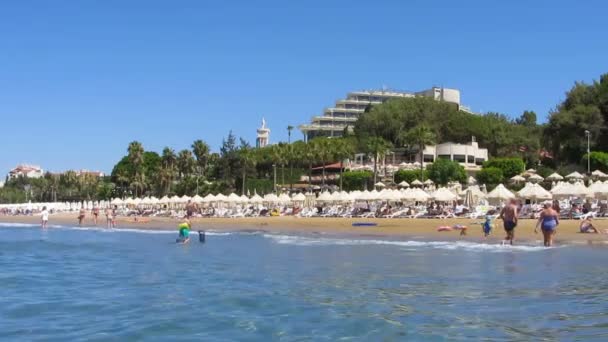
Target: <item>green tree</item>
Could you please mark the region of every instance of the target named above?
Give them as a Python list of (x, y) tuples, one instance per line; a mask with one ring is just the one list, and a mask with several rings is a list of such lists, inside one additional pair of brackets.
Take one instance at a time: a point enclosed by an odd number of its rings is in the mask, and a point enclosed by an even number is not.
[(204, 141), (200, 140), (196, 140), (192, 145), (193, 153), (196, 159), (196, 164), (199, 177), (201, 177), (206, 173), (207, 165), (209, 160), (210, 150), (209, 146)]
[(494, 185), (498, 185), (504, 181), (504, 177), (503, 172), (500, 168), (494, 167), (488, 167), (482, 169), (476, 174), (476, 178), (479, 184)]
[(411, 184), (414, 180), (419, 179), (417, 180), (428, 178), (428, 171), (426, 170), (400, 170), (394, 173), (395, 183), (399, 184), (403, 181), (405, 181)]
[(487, 161), (483, 164), (483, 168), (499, 168), (502, 172), (504, 177), (508, 179), (525, 171), (525, 164), (521, 158), (493, 158)]
[(438, 159), (433, 163), (427, 166), (427, 169), (429, 177), (432, 180), (437, 184), (444, 185), (448, 184), (450, 182), (465, 182), (467, 178), (465, 168), (457, 162), (446, 159)]
[[(418, 125), (407, 132), (403, 140), (408, 142), (409, 144), (417, 147), (419, 151), (420, 156), (420, 160), (421, 170), (425, 169), (424, 168), (424, 150), (426, 145), (431, 145), (435, 143), (436, 136), (428, 126), (424, 125)], [(423, 173), (420, 174), (423, 175)]]
[[(131, 183), (136, 182), (141, 185), (145, 177), (143, 175), (143, 159), (144, 149), (141, 143), (137, 141), (134, 141), (129, 144), (128, 149), (128, 158), (133, 168), (133, 173), (131, 176)], [(139, 190), (143, 188), (140, 186), (134, 187), (135, 191), (135, 196), (139, 195), (138, 189)]]
[(378, 183), (377, 182), (377, 170), (378, 158), (382, 155), (384, 156), (390, 149), (393, 145), (391, 143), (379, 137), (370, 137), (365, 140), (364, 144), (366, 153), (371, 154), (373, 158), (374, 162), (374, 184)]
[(317, 160), (321, 163), (322, 173), (322, 186), (326, 186), (326, 168), (327, 164), (333, 161), (335, 157), (335, 149), (334, 140), (329, 138), (321, 137), (313, 140), (312, 142), (315, 155)]
[(354, 149), (353, 144), (350, 140), (343, 138), (341, 139), (336, 139), (333, 145), (334, 147), (334, 155), (340, 162), (340, 180), (339, 185), (341, 192), (343, 189), (343, 180), (344, 160), (352, 157), (354, 153)]
[(369, 183), (373, 178), (373, 173), (368, 171), (349, 171), (343, 173), (341, 179), (343, 179), (343, 184), (344, 190), (351, 191), (358, 190), (362, 190), (366, 188)]
[(586, 166), (587, 162), (588, 156), (590, 156), (590, 165), (592, 170), (599, 170), (603, 172), (608, 172), (608, 153), (604, 152), (591, 152), (589, 155), (585, 154), (582, 159), (582, 164)]
[(255, 168), (257, 161), (258, 155), (256, 150), (247, 145), (241, 146), (238, 153), (241, 160), (242, 182), (242, 195), (246, 195), (246, 190), (247, 170), (250, 168)]
[(191, 176), (194, 171), (195, 165), (195, 161), (191, 151), (186, 149), (179, 151), (177, 158), (177, 169), (180, 176), (182, 180)]

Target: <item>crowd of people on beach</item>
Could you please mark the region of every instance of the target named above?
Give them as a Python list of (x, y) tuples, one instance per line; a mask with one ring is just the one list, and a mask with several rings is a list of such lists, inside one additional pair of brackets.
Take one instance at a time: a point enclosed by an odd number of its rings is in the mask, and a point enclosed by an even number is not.
[[(145, 223), (147, 217), (169, 217), (187, 220), (198, 218), (202, 219), (211, 217), (222, 218), (291, 216), (296, 217), (388, 218), (453, 218), (486, 219), (481, 223), (483, 236), (489, 236), (495, 224), (496, 219), (502, 220), (505, 233), (505, 243), (513, 244), (516, 228), (520, 219), (537, 219), (535, 232), (542, 232), (544, 245), (551, 247), (560, 219), (580, 219), (580, 232), (598, 234), (602, 232), (594, 225), (593, 218), (605, 209), (605, 203), (600, 201), (593, 203), (588, 201), (581, 204), (556, 201), (533, 204), (526, 204), (513, 198), (501, 207), (488, 206), (466, 206), (460, 201), (445, 203), (432, 201), (416, 205), (383, 201), (367, 201), (359, 203), (335, 204), (320, 203), (311, 207), (302, 207), (295, 205), (239, 205), (227, 207), (207, 205), (202, 206), (190, 200), (182, 207), (171, 208), (164, 206), (154, 208), (109, 206), (102, 208), (96, 205), (90, 210), (81, 207), (77, 212), (77, 221), (79, 226), (86, 224), (88, 216), (93, 225), (97, 226), (102, 211), (106, 219), (106, 228), (115, 228), (119, 216), (131, 222)], [(0, 213), (6, 215), (40, 215), (42, 228), (48, 228), (49, 216), (56, 212), (44, 206), (41, 210), (20, 210), (8, 212), (4, 207)], [(460, 229), (463, 236), (467, 234), (466, 227), (458, 224), (453, 227), (445, 227), (445, 230)]]

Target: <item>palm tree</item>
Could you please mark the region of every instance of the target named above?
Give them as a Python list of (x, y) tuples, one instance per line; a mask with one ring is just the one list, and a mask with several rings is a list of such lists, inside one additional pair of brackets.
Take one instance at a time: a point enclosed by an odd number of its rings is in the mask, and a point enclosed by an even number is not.
[(335, 146), (331, 140), (327, 138), (321, 138), (313, 141), (318, 159), (322, 164), (322, 186), (325, 186), (325, 176), (326, 164), (331, 161), (335, 158)]
[(291, 131), (295, 128), (291, 125), (289, 125), (287, 126), (288, 136), (288, 142), (290, 145), (291, 141)]
[[(143, 161), (144, 149), (141, 143), (136, 141), (134, 141), (129, 144), (128, 149), (128, 158), (134, 169), (134, 174), (131, 180), (133, 181), (141, 179), (140, 175), (143, 174)], [(140, 188), (135, 187), (136, 191), (135, 195), (137, 196), (138, 194), (137, 190)]]
[(258, 159), (257, 150), (253, 149), (248, 146), (242, 146), (239, 150), (239, 156), (241, 160), (242, 178), (242, 195), (245, 195), (246, 191), (246, 185), (247, 169), (250, 167), (254, 167), (257, 163)]
[(195, 163), (194, 158), (190, 150), (184, 149), (179, 152), (177, 156), (177, 168), (179, 172), (181, 179), (186, 178), (192, 174), (194, 169)]
[(177, 158), (174, 150), (166, 146), (163, 150), (161, 158), (161, 168), (159, 178), (160, 183), (165, 195), (169, 194), (171, 191), (171, 186), (175, 178), (176, 164)]
[(420, 159), (421, 171), (420, 177), (424, 180), (424, 149), (426, 145), (430, 145), (435, 143), (436, 136), (433, 132), (427, 125), (421, 124), (409, 130), (404, 137), (404, 141), (406, 141), (410, 144), (418, 147), (420, 155)]
[[(286, 162), (285, 159), (286, 153), (285, 155), (284, 149), (282, 144), (271, 145), (270, 151), (271, 155), (270, 156), (273, 163), (273, 167), (275, 170), (275, 179), (276, 177), (276, 168), (277, 166), (281, 166), (283, 168)], [(275, 180), (275, 192), (276, 190), (276, 178)], [(284, 181), (284, 172), (283, 174), (283, 183)]]
[(208, 163), (209, 159), (210, 149), (208, 144), (201, 140), (196, 140), (192, 145), (193, 153), (196, 159), (198, 169), (199, 173), (199, 176), (203, 176), (207, 168)]
[(385, 154), (392, 146), (389, 142), (380, 137), (372, 137), (367, 139), (365, 146), (367, 152), (372, 154), (374, 159), (374, 185), (377, 181), (377, 161), (380, 154)]
[(337, 139), (334, 145), (334, 149), (335, 157), (340, 160), (340, 191), (342, 191), (343, 185), (343, 175), (344, 163), (343, 165), (344, 160), (351, 157), (354, 153), (354, 149), (352, 144), (346, 139)]

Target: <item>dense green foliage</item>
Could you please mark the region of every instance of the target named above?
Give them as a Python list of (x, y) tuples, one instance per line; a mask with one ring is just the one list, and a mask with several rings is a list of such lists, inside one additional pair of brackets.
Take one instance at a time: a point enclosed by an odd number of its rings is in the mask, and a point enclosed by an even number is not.
[(357, 190), (361, 190), (369, 188), (372, 188), (373, 177), (373, 173), (369, 171), (352, 171), (348, 172), (343, 172), (343, 184), (344, 190), (350, 191)]
[(396, 172), (395, 171), (394, 177), (396, 185), (397, 184), (402, 183), (400, 182), (405, 181), (409, 184), (411, 184), (414, 180), (418, 180), (427, 179), (429, 178), (427, 170), (400, 170)]
[(494, 167), (485, 167), (476, 174), (476, 178), (478, 183), (482, 184), (491, 185), (496, 185), (504, 182), (504, 176), (503, 172), (500, 168)]
[(587, 151), (587, 140), (585, 136), (585, 129), (590, 132), (590, 143), (592, 151), (608, 151), (608, 74), (603, 74), (598, 81), (588, 84), (577, 82), (567, 94), (565, 100), (550, 115), (544, 133), (545, 146), (552, 152), (557, 161), (561, 164), (571, 163), (576, 164), (580, 163), (582, 155)]
[(516, 158), (493, 158), (484, 163), (483, 168), (497, 168), (501, 170), (504, 178), (508, 179), (525, 171), (525, 165), (522, 159), (514, 157)]
[(437, 184), (441, 185), (445, 185), (451, 182), (466, 182), (467, 176), (465, 170), (463, 166), (457, 162), (446, 159), (438, 159), (433, 163), (427, 166), (428, 175), (431, 180)]
[(592, 170), (594, 170), (598, 169), (604, 172), (608, 172), (608, 153), (604, 152), (591, 152), (589, 155), (585, 154), (582, 161), (584, 165), (587, 165), (587, 159), (590, 158), (590, 165)]

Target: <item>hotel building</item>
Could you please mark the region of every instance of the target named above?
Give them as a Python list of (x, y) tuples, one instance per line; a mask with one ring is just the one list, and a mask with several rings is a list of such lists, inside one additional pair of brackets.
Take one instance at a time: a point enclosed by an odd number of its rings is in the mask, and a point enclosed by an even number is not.
[(451, 89), (439, 87), (433, 87), (431, 89), (413, 93), (382, 90), (360, 91), (352, 92), (347, 94), (346, 98), (336, 101), (335, 106), (325, 109), (322, 115), (313, 117), (310, 124), (299, 125), (299, 129), (303, 132), (305, 140), (320, 136), (324, 136), (335, 137), (342, 136), (345, 130), (352, 130), (355, 123), (359, 117), (369, 106), (379, 104), (391, 99), (400, 98), (410, 98), (419, 96), (430, 97), (438, 101), (443, 101), (455, 104), (459, 109), (467, 112), (471, 112), (469, 108), (462, 106), (460, 102), (460, 91), (456, 89)]

